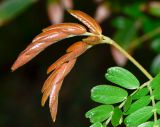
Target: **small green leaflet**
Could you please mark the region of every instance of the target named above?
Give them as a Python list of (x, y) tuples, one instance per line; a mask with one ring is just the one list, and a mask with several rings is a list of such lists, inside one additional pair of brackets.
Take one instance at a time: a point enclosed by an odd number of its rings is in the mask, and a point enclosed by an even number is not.
[(160, 72), (150, 83), (150, 85), (152, 88), (153, 89), (158, 88), (156, 87), (160, 87)]
[(114, 108), (113, 107), (112, 105), (101, 105), (99, 106), (94, 108), (88, 111), (85, 115), (86, 118), (89, 118), (91, 123), (102, 122), (107, 119), (107, 118), (111, 116), (112, 113)]
[(150, 96), (146, 96), (142, 97), (138, 100), (136, 101), (132, 104), (131, 105), (127, 112), (124, 114), (126, 115), (130, 114), (145, 106), (147, 106), (151, 101)]
[(121, 109), (120, 109), (117, 107), (116, 107), (113, 112), (113, 113), (111, 121), (112, 125), (115, 127), (121, 124), (122, 120), (122, 113)]
[(151, 106), (148, 106), (144, 107), (134, 112), (125, 118), (124, 122), (125, 122), (126, 127), (136, 127), (141, 124), (145, 122), (152, 117), (153, 113), (153, 111), (152, 113), (153, 107)]
[(157, 101), (155, 108), (156, 108), (156, 112), (160, 115), (160, 100), (158, 103)]
[(132, 97), (130, 96), (128, 96), (123, 108), (123, 109), (125, 113), (130, 107), (132, 102)]
[(160, 100), (160, 86), (156, 88), (155, 88), (153, 92), (153, 93), (155, 100)]
[(148, 122), (146, 122), (139, 125), (138, 127), (153, 127), (154, 123), (155, 122), (150, 121)]
[(98, 102), (104, 104), (114, 104), (120, 102), (121, 102), (126, 99), (128, 95), (127, 91), (121, 88), (115, 86), (107, 85), (100, 85), (93, 87), (91, 91), (91, 99), (96, 102)]
[(132, 99), (135, 100), (136, 100), (148, 94), (149, 92), (148, 88), (144, 87), (146, 88), (139, 89), (136, 93), (132, 95)]
[(118, 85), (128, 89), (135, 89), (139, 88), (140, 83), (139, 82), (135, 76), (130, 72), (127, 70), (120, 67), (112, 67), (108, 69), (106, 74), (105, 75), (106, 79)]
[(97, 122), (93, 124), (89, 127), (103, 127), (103, 125), (99, 122)]

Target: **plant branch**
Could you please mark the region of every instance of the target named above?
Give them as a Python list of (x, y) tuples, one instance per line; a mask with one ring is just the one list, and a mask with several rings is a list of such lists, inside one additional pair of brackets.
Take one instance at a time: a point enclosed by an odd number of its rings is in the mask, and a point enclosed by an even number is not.
[(133, 48), (134, 50), (136, 46), (137, 47), (140, 43), (141, 44), (146, 41), (150, 39), (158, 34), (160, 34), (160, 27), (159, 27), (155, 29), (150, 32), (149, 32), (138, 38), (132, 41), (131, 44), (130, 49), (129, 47), (128, 51), (132, 52)]
[(104, 36), (103, 37), (104, 40), (101, 42), (104, 43), (111, 44), (113, 46), (117, 49), (123, 54), (125, 55), (123, 56), (126, 56), (138, 69), (150, 80), (154, 79), (153, 78), (149, 73), (150, 72), (146, 72), (148, 71), (139, 63), (128, 53), (120, 46), (114, 41), (108, 37)]

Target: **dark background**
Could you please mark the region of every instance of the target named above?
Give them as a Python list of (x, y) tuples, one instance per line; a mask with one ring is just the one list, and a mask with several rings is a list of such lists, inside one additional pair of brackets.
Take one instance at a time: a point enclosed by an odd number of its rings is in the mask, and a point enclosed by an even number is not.
[[(44, 82), (47, 77), (46, 70), (48, 66), (65, 53), (65, 49), (70, 45), (81, 38), (73, 38), (64, 40), (48, 48), (29, 63), (12, 73), (10, 69), (11, 66), (18, 55), (31, 41), (36, 35), (40, 33), (42, 29), (50, 25), (51, 24), (48, 18), (45, 1), (41, 0), (30, 7), (23, 13), (10, 22), (0, 27), (0, 127), (82, 127), (91, 125), (84, 115), (84, 113), (96, 105), (96, 104), (90, 100), (90, 89), (94, 86), (100, 84), (109, 83), (105, 80), (104, 75), (108, 67), (116, 66), (112, 58), (110, 51), (109, 45), (99, 45), (94, 47), (78, 58), (78, 60), (75, 66), (69, 75), (65, 79), (62, 88), (60, 92), (59, 101), (58, 114), (57, 119), (54, 124), (51, 119), (47, 102), (44, 108), (40, 105), (41, 99), (41, 89)], [(150, 64), (150, 60), (152, 59), (153, 53), (144, 47), (136, 50), (136, 53), (134, 53), (134, 57), (148, 69)], [(74, 9), (79, 9), (93, 16), (97, 5), (93, 1), (89, 0), (75, 0), (74, 5)], [(114, 30), (109, 25), (110, 21), (114, 16), (114, 15), (101, 24), (104, 34), (111, 37)], [(146, 78), (139, 72), (137, 68), (133, 66), (129, 61), (125, 68), (127, 68), (135, 74), (136, 74), (141, 81), (146, 81)], [(78, 22), (66, 12), (65, 13), (65, 21), (70, 22)]]

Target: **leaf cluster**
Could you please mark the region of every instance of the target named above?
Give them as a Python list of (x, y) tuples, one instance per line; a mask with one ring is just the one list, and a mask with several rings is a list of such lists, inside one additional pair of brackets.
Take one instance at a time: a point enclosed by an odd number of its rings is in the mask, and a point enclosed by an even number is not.
[[(116, 86), (110, 85), (106, 85), (106, 84), (94, 86), (91, 90), (91, 99), (95, 102), (101, 103), (100, 104), (100, 105), (91, 109), (85, 114), (86, 118), (89, 118), (92, 125), (89, 127), (105, 127), (110, 123), (115, 127), (121, 125), (124, 121), (124, 124), (128, 127), (160, 127), (160, 119), (154, 117), (154, 121), (153, 118), (153, 114), (160, 115), (160, 94), (159, 90), (160, 86), (159, 84), (160, 80), (160, 74), (155, 77), (152, 81), (149, 81), (141, 85), (137, 78), (130, 72), (127, 70), (123, 68), (119, 67), (112, 67), (107, 70), (105, 77), (108, 81), (112, 82)], [(153, 100), (156, 101), (156, 102), (155, 106), (152, 102)]]

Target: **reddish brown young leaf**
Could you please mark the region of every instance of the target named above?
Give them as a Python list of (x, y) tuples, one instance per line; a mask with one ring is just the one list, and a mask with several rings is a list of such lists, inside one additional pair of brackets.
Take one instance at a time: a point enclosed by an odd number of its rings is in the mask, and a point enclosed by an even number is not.
[(69, 35), (71, 34), (64, 33), (62, 30), (58, 29), (52, 29), (54, 30), (45, 31), (41, 33), (34, 38), (32, 42), (33, 44), (35, 42), (36, 43), (44, 41), (50, 42), (51, 41), (58, 41), (68, 36)]
[(32, 59), (42, 51), (46, 48), (59, 40), (66, 38), (68, 35), (68, 34), (61, 32), (53, 32), (51, 36), (47, 35), (46, 34), (46, 38), (41, 38), (41, 40), (39, 36), (36, 40), (38, 41), (30, 43), (24, 51), (22, 51), (15, 62), (12, 67), (11, 66), (12, 71), (16, 70), (16, 69), (30, 61)]
[(57, 114), (58, 106), (58, 96), (56, 96), (56, 100), (51, 102), (50, 104), (49, 102), (50, 111), (53, 122), (55, 122)]
[(73, 67), (76, 61), (76, 59), (74, 59), (70, 61), (61, 65), (61, 67), (60, 67), (56, 70), (53, 72), (52, 73), (49, 77), (45, 82), (43, 88), (42, 86), (42, 91), (43, 95), (41, 103), (43, 107), (48, 97), (51, 93), (52, 90), (52, 96), (55, 96), (56, 92), (58, 94), (60, 88), (62, 83), (59, 84), (59, 82), (61, 82), (71, 70)]
[(79, 56), (84, 53), (87, 49), (88, 45), (86, 43), (82, 42), (78, 42), (76, 43), (75, 43), (68, 48), (67, 51), (68, 53), (64, 55), (61, 57), (48, 68), (47, 73), (49, 73), (55, 69), (59, 68), (62, 64), (71, 60), (78, 57)]
[(90, 30), (92, 32), (95, 34), (101, 34), (102, 32), (102, 30), (99, 24), (91, 17), (87, 14), (81, 11), (77, 10), (69, 10), (68, 12), (73, 16), (79, 20), (87, 26)]
[(85, 42), (90, 45), (95, 45), (100, 43), (101, 39), (99, 36), (90, 36), (88, 37), (83, 39), (83, 42)]
[(60, 30), (63, 32), (70, 34), (76, 35), (83, 34), (87, 31), (85, 27), (79, 24), (75, 23), (60, 23), (62, 24), (58, 24), (52, 25), (42, 30), (44, 32), (52, 30), (57, 30), (55, 29)]

